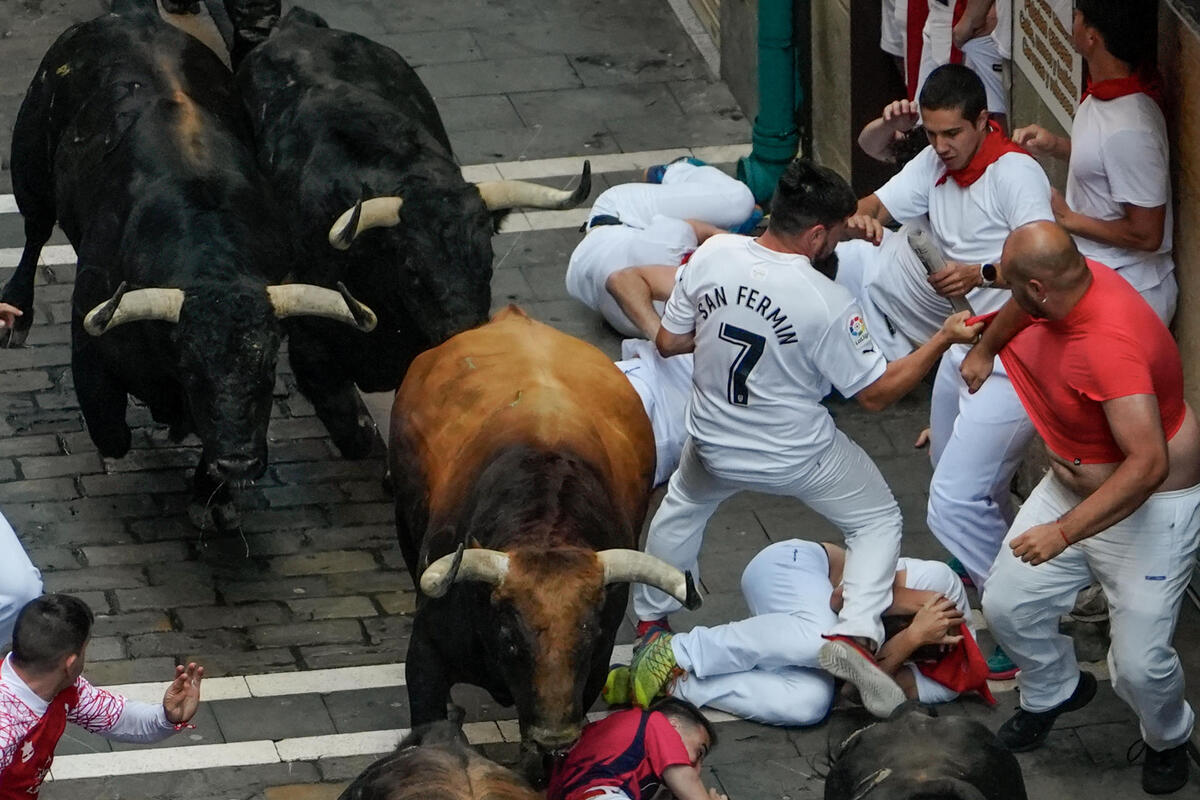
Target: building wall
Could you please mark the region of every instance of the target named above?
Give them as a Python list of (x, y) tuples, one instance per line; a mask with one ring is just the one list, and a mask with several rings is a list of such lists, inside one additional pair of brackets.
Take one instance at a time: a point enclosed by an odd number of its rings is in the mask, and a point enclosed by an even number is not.
[(813, 91), (812, 106), (814, 110), (813, 123), (814, 155), (819, 162), (848, 177), (851, 173), (851, 95), (850, 0), (812, 0)]

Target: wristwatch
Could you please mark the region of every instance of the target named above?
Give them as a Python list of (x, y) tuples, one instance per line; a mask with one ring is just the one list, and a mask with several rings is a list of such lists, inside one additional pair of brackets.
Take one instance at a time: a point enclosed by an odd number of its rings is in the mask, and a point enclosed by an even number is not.
[(997, 268), (991, 263), (984, 263), (980, 265), (981, 288), (990, 288), (994, 286), (998, 276)]

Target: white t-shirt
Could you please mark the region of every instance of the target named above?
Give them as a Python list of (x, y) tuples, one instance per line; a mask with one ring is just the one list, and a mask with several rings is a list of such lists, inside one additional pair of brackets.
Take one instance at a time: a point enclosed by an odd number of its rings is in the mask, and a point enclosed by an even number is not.
[(769, 250), (750, 237), (724, 234), (711, 237), (693, 255), (666, 305), (662, 326), (677, 336), (695, 331), (693, 388), (686, 425), (707, 468), (717, 476), (772, 485), (791, 481), (811, 458), (819, 457), (833, 441), (836, 426), (820, 401), (834, 385), (844, 396), (852, 396), (879, 378), (887, 366), (870, 336), (861, 310), (848, 290), (815, 271), (806, 257)]
[[(950, 178), (937, 185), (947, 169), (931, 147), (927, 147), (875, 193), (893, 218), (903, 222), (915, 222), (928, 215), (930, 234), (946, 259), (971, 264), (998, 263), (1007, 237), (1012, 230), (1029, 222), (1054, 219), (1050, 204), (1050, 185), (1043, 170), (1033, 158), (1022, 153), (1007, 152), (989, 166), (978, 180), (964, 188)], [(975, 312), (981, 314), (997, 310), (1009, 299), (1007, 289), (975, 288), (966, 295)]]
[(1065, 198), (1071, 210), (1103, 221), (1124, 217), (1123, 203), (1149, 208), (1166, 206), (1163, 241), (1155, 253), (1114, 246), (1076, 235), (1075, 240), (1081, 253), (1116, 270), (1140, 291), (1154, 287), (1169, 275), (1175, 267), (1171, 256), (1173, 222), (1168, 142), (1164, 117), (1156, 102), (1141, 92), (1106, 101), (1089, 96), (1079, 105), (1072, 127), (1072, 146)]
[(599, 308), (602, 296), (607, 293), (605, 286), (607, 278), (616, 271), (632, 266), (662, 264), (679, 264), (684, 255), (696, 248), (697, 241), (694, 229), (684, 220), (656, 215), (645, 229), (622, 224), (598, 226), (590, 230), (572, 253), (565, 278), (567, 291), (573, 297), (593, 309)]

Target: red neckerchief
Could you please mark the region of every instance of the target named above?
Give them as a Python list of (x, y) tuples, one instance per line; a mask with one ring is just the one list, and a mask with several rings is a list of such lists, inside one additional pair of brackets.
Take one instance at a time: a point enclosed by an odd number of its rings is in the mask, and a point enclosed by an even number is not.
[(1108, 101), (1132, 94), (1145, 93), (1162, 109), (1164, 103), (1163, 88), (1161, 79), (1156, 70), (1151, 68), (1136, 71), (1126, 78), (1111, 79), (1095, 82), (1088, 80), (1081, 101), (1093, 94), (1097, 100)]
[(967, 165), (959, 170), (948, 170), (937, 181), (935, 185), (940, 186), (951, 177), (961, 188), (967, 188), (980, 178), (991, 164), (1007, 153), (1027, 153), (1024, 149), (1014, 143), (1006, 137), (996, 123), (989, 120), (987, 124), (987, 133), (978, 149)]
[(989, 705), (994, 705), (996, 701), (987, 684), (988, 666), (973, 637), (965, 624), (960, 624), (961, 641), (946, 655), (934, 662), (917, 662), (917, 669), (924, 675), (946, 687), (960, 693), (971, 691), (978, 692)]
[[(931, 0), (907, 0), (905, 72), (908, 100), (917, 101), (916, 94), (923, 47), (923, 31), (928, 15), (928, 4)], [(952, 26), (959, 22), (966, 8), (967, 0), (956, 0), (951, 22)], [(963, 52), (951, 44), (949, 63), (959, 64), (963, 63)]]

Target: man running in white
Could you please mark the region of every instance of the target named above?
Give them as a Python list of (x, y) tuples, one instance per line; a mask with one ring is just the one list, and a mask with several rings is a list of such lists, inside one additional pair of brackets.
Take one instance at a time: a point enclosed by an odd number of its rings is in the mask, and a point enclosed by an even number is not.
[[(787, 168), (774, 194), (769, 229), (757, 239), (732, 235), (712, 236), (693, 256), (668, 301), (656, 343), (663, 356), (694, 351), (693, 390), (687, 418), (689, 437), (664, 499), (651, 524), (645, 550), (696, 576), (704, 526), (721, 501), (742, 490), (755, 490), (798, 497), (843, 530), (849, 550), (844, 580), (845, 604), (831, 633), (831, 656), (853, 666), (857, 686), (873, 680), (893, 685), (901, 703), (904, 694), (872, 663), (870, 654), (883, 642), (882, 612), (889, 606), (902, 526), (899, 508), (877, 468), (864, 451), (838, 430), (820, 401), (833, 387), (872, 410), (884, 409), (912, 389), (952, 343), (970, 341), (980, 326), (964, 327), (965, 314), (951, 318), (933, 339), (909, 356), (887, 364), (872, 339), (860, 309), (849, 292), (813, 268), (811, 261), (826, 258), (842, 237), (856, 203), (847, 183), (835, 172), (798, 159)], [(663, 592), (634, 590), (634, 607), (644, 645), (666, 627), (666, 616), (680, 605)]]
[(1065, 200), (1056, 190), (1052, 204), (1057, 221), (1074, 236), (1081, 253), (1110, 267), (1132, 284), (1167, 325), (1174, 314), (1178, 291), (1172, 255), (1173, 224), (1169, 154), (1165, 120), (1159, 104), (1161, 87), (1151, 65), (1154, 17), (1144, 6), (1124, 0), (1077, 0), (1074, 13), (1073, 42), (1088, 64), (1088, 90), (1074, 117), (1070, 138), (1058, 137), (1036, 124), (1015, 130), (1013, 140), (1037, 154), (1069, 160)]
[(572, 297), (600, 312), (613, 328), (626, 337), (644, 335), (636, 322), (625, 315), (605, 286), (610, 275), (627, 266), (653, 264), (679, 266), (687, 255), (712, 234), (750, 224), (756, 213), (753, 195), (745, 184), (695, 159), (691, 158), (647, 169), (647, 182), (616, 185), (602, 193), (593, 205), (585, 237), (572, 253), (566, 273), (566, 289)]
[[(621, 666), (611, 671), (603, 695), (610, 704), (633, 702), (645, 708), (660, 692), (767, 724), (802, 726), (818, 724), (827, 716), (834, 699), (834, 678), (820, 667), (819, 650), (827, 642), (821, 635), (835, 625), (842, 598), (840, 589), (846, 552), (836, 545), (793, 539), (769, 545), (752, 559), (741, 577), (741, 588), (752, 617), (712, 627), (697, 626), (689, 632), (658, 637), (639, 655), (637, 672)], [(903, 618), (911, 617), (911, 624), (889, 637), (879, 652), (880, 669), (894, 676), (907, 697), (926, 703), (949, 702), (961, 691), (976, 689), (988, 697), (984, 661), (974, 642), (974, 624), (962, 582), (945, 563), (901, 558), (894, 578), (892, 605), (885, 611), (891, 629), (904, 624)], [(935, 668), (936, 659), (914, 663), (926, 646), (952, 647), (951, 658), (961, 659), (944, 667), (950, 676)]]
[[(920, 99), (922, 117), (931, 145), (878, 191), (859, 202), (859, 214), (849, 224), (870, 231), (893, 219), (908, 221), (928, 215), (931, 236), (946, 258), (948, 267), (930, 278), (935, 289), (945, 296), (965, 295), (978, 315), (1000, 309), (1009, 293), (993, 286), (996, 262), (1010, 231), (1027, 222), (1052, 219), (1049, 181), (1035, 160), (1010, 143), (988, 118), (983, 87), (975, 73), (959, 65), (946, 65), (930, 75)], [(969, 395), (958, 371), (967, 347), (953, 347), (938, 368), (931, 405), (933, 475), (926, 523), (939, 541), (961, 562), (981, 592), (1012, 517), (1008, 486), (1034, 430), (1001, 366), (981, 392)], [(997, 658), (994, 673), (1011, 672), (1011, 666)]]

